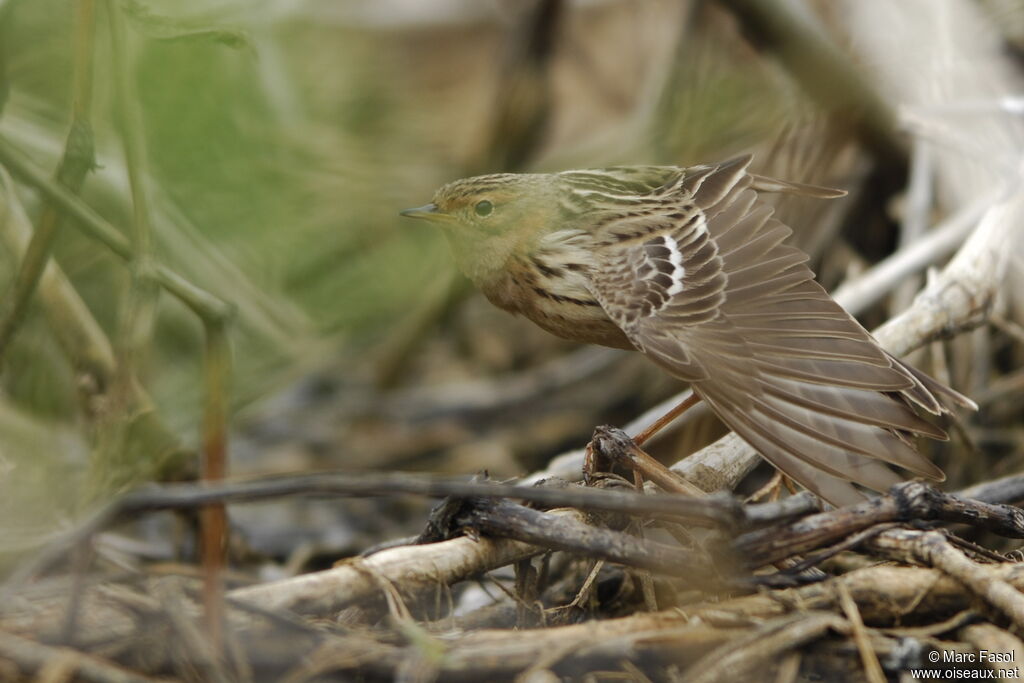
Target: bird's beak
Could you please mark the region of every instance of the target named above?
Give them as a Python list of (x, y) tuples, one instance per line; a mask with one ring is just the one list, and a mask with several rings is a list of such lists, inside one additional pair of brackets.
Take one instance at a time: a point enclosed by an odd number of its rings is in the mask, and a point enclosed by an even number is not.
[(420, 207), (405, 209), (400, 212), (401, 216), (426, 220), (432, 222), (445, 222), (451, 220), (450, 216), (440, 211), (436, 204), (431, 203)]

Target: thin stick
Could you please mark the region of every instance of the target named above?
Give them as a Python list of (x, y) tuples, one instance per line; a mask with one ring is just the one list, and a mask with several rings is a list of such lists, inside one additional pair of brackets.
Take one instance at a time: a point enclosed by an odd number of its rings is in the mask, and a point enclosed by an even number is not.
[[(206, 324), (206, 343), (204, 356), (205, 400), (203, 423), (203, 437), (202, 479), (206, 484), (223, 481), (227, 473), (227, 447), (228, 387), (231, 364), (231, 354), (225, 327), (221, 321)], [(214, 651), (221, 657), (223, 652), (223, 634), (225, 614), (223, 589), (221, 575), (226, 564), (227, 526), (226, 510), (223, 503), (211, 503), (204, 508), (201, 515), (201, 537), (204, 584), (203, 591), (207, 631)]]
[(870, 683), (885, 683), (886, 678), (879, 662), (878, 657), (871, 645), (869, 635), (863, 621), (859, 610), (845, 582), (837, 580), (836, 585), (838, 596), (838, 602), (850, 624), (852, 636), (859, 652), (864, 668), (865, 675)]
[(921, 237), (909, 243), (856, 278), (845, 282), (832, 293), (833, 298), (849, 312), (855, 316), (864, 311), (914, 274), (939, 261), (955, 251), (975, 229), (983, 215), (992, 205), (998, 195), (994, 193), (965, 206)]
[(882, 550), (903, 561), (910, 557), (935, 567), (959, 581), (978, 596), (1004, 613), (1018, 627), (1024, 626), (1024, 595), (1006, 580), (993, 575), (988, 566), (978, 564), (967, 557), (959, 550), (952, 546), (945, 536), (937, 531), (922, 532), (904, 529), (891, 529), (878, 536), (873, 543), (875, 549)]
[(558, 507), (570, 506), (588, 510), (603, 510), (641, 515), (666, 516), (697, 525), (730, 528), (744, 527), (746, 514), (761, 523), (791, 516), (782, 504), (739, 506), (736, 500), (726, 497), (697, 498), (671, 495), (649, 496), (629, 492), (584, 488), (528, 487), (515, 485), (474, 482), (466, 479), (396, 472), (323, 472), (315, 474), (271, 477), (246, 481), (226, 481), (214, 484), (176, 484), (150, 487), (124, 495), (96, 511), (75, 528), (50, 538), (38, 555), (15, 570), (0, 586), (0, 613), (9, 598), (32, 578), (66, 556), (68, 551), (114, 523), (147, 513), (164, 510), (193, 509), (210, 504), (251, 502), (294, 495), (375, 497), (402, 494), (465, 497), (504, 497)]

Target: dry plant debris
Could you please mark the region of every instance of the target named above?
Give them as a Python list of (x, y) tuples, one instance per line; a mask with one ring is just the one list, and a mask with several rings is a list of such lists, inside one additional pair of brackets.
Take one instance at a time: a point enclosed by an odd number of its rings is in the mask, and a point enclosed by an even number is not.
[[(877, 324), (876, 339), (893, 354), (927, 354), (931, 371), (968, 388), (983, 408), (983, 419), (954, 426), (955, 457), (944, 451), (951, 480), (973, 484), (952, 494), (912, 480), (862, 504), (826, 510), (809, 494), (779, 495), (784, 482), (772, 479), (747, 501), (736, 493), (761, 460), (743, 441), (716, 433), (699, 408), (677, 421), (694, 452), (665, 470), (633, 441), (663, 410), (654, 408), (625, 427), (597, 427), (590, 449), (578, 448), (511, 482), (398, 472), (441, 450), (451, 470), (478, 471), (488, 452), (546, 454), (630, 396), (629, 410), (645, 402), (647, 377), (618, 356), (590, 349), (549, 358), (512, 377), (412, 386), (402, 379), (430, 374), (414, 368), (417, 343), (444, 317), (477, 315), (464, 287), (445, 274), (375, 356), (373, 389), (314, 385), (274, 416), (326, 451), (341, 444), (379, 472), (338, 471), (226, 479), (232, 305), (156, 259), (151, 232), (156, 214), (126, 48), (124, 15), (160, 32), (159, 40), (204, 39), (245, 44), (239, 33), (167, 24), (136, 3), (107, 2), (117, 114), (123, 122), (124, 167), (134, 218), (127, 236), (78, 195), (95, 161), (89, 129), (93, 58), (93, 2), (78, 3), (72, 126), (55, 182), (30, 156), (16, 126), (0, 125), (0, 232), (20, 269), (0, 318), (0, 357), (23, 324), (27, 308), (37, 297), (80, 384), (81, 412), (102, 440), (124, 443), (143, 434), (154, 478), (190, 477), (182, 446), (136, 378), (163, 292), (182, 302), (203, 329), (202, 483), (150, 485), (119, 495), (17, 563), (0, 583), (0, 680), (85, 681), (556, 680), (894, 680), (916, 670), (961, 677), (1019, 676), (1024, 652), (1024, 557), (1007, 539), (1024, 539), (1020, 398), (1024, 385), (1024, 194), (1024, 126), (1006, 96), (1021, 89), (1022, 80), (978, 8), (962, 0), (837, 1), (822, 18), (843, 24), (861, 65), (781, 2), (726, 0), (685, 20), (685, 39), (735, 20), (829, 119), (823, 130), (779, 135), (786, 142), (763, 162), (843, 179), (852, 201), (793, 222), (821, 227), (821, 235), (798, 235), (842, 304)], [(480, 151), (464, 165), (466, 173), (498, 163), (511, 170), (570, 157), (544, 142), (556, 123), (556, 52), (570, 4), (543, 0), (516, 17), (496, 92), (517, 92), (515, 107), (499, 96)], [(61, 218), (125, 262), (130, 283), (117, 336), (108, 338), (51, 254)], [(302, 517), (307, 498), (357, 512), (363, 537), (325, 544), (332, 528), (298, 541), (304, 524), (256, 512), (263, 506)], [(474, 329), (436, 343), (433, 353), (449, 357), (469, 348), (509, 369), (521, 362), (488, 324), (465, 325)], [(881, 249), (857, 229), (910, 171), (896, 247)], [(639, 463), (656, 473), (646, 484), (614, 469)], [(913, 52), (887, 43), (880, 22), (915, 45)], [(123, 484), (97, 465), (96, 488), (110, 491)], [(420, 535), (392, 542), (409, 517), (417, 520)], [(443, 498), (429, 518), (408, 499)], [(683, 51), (663, 97), (687, 75)], [(323, 435), (324, 414), (340, 416), (345, 428)], [(155, 545), (138, 529), (166, 521)], [(24, 188), (40, 193), (39, 212), (27, 211)], [(240, 314), (251, 327), (267, 320), (251, 307)], [(673, 126), (661, 120), (658, 141), (673, 139)], [(956, 105), (989, 108), (967, 120)], [(0, 86), (6, 87), (6, 56), (0, 53)], [(947, 67), (967, 63), (986, 78)], [(964, 170), (981, 160), (989, 173)], [(616, 92), (598, 93), (615, 107)]]

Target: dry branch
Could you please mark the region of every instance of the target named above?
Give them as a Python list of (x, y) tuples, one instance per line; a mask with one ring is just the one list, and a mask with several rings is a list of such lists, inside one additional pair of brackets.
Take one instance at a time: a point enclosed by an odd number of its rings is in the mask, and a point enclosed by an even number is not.
[(839, 581), (836, 585), (839, 596), (840, 604), (848, 622), (861, 657), (865, 672), (870, 683), (885, 683), (886, 680), (877, 656), (870, 643), (869, 635), (858, 610), (845, 584)]
[(963, 584), (976, 594), (1011, 618), (1019, 629), (1024, 623), (1024, 593), (991, 571), (991, 566), (980, 565), (970, 560), (959, 550), (952, 546), (946, 536), (939, 532), (923, 532), (899, 529), (891, 529), (877, 536), (872, 542), (872, 547), (902, 561), (918, 561), (936, 567)]
[(830, 612), (812, 612), (808, 611), (770, 621), (749, 633), (733, 639), (708, 654), (687, 671), (687, 680), (702, 683), (713, 683), (735, 677), (753, 677), (757, 671), (764, 671), (788, 652), (811, 641), (819, 639), (830, 630), (844, 633), (848, 631), (848, 625), (845, 620)]
[(806, 517), (785, 525), (750, 532), (736, 539), (735, 544), (737, 556), (744, 558), (749, 567), (754, 568), (838, 542), (854, 533), (864, 531), (876, 525), (892, 522), (923, 522), (933, 520), (967, 523), (982, 527), (1007, 537), (1024, 538), (1024, 514), (1020, 509), (1004, 505), (994, 505), (940, 492), (921, 482), (912, 481), (894, 485), (889, 494), (876, 497), (862, 503)]
[(458, 516), (457, 520), (460, 526), (503, 538), (532, 543), (544, 549), (564, 550), (590, 557), (629, 565), (670, 575), (685, 577), (694, 584), (709, 587), (715, 584), (716, 567), (698, 551), (642, 540), (627, 534), (600, 528), (575, 519), (537, 511), (507, 502), (480, 502)]
[[(447, 541), (418, 546), (406, 546), (385, 550), (365, 558), (351, 558), (331, 569), (230, 591), (227, 598), (257, 605), (264, 609), (286, 609), (299, 612), (328, 613), (373, 597), (380, 596), (384, 584), (399, 586), (406, 595), (430, 592), (443, 585), (449, 585), (486, 571), (535, 555), (543, 550), (527, 543), (497, 539), (460, 537)], [(582, 515), (574, 511), (561, 511), (550, 514), (582, 520)]]
[[(852, 571), (831, 581), (798, 588), (695, 604), (663, 611), (557, 627), (512, 631), (503, 629), (440, 633), (433, 638), (442, 653), (440, 674), (504, 675), (525, 670), (541, 661), (548, 667), (574, 660), (616, 652), (669, 654), (681, 664), (690, 664), (715, 647), (742, 637), (749, 646), (737, 649), (737, 665), (763, 662), (773, 652), (779, 655), (798, 644), (823, 636), (831, 627), (846, 632), (846, 621), (832, 613), (840, 609), (836, 582), (841, 582), (867, 624), (898, 624), (912, 612), (916, 621), (941, 619), (969, 608), (973, 600), (958, 581), (935, 569), (877, 566)], [(305, 577), (232, 591), (230, 630), (244, 627), (244, 643), (256, 661), (286, 632), (254, 628), (253, 614), (237, 612), (239, 603), (260, 605), (260, 612), (277, 601), (276, 589), (283, 589), (291, 607), (318, 613), (330, 602), (348, 603), (343, 592), (354, 588), (366, 598), (396, 586), (388, 581), (400, 564), (426, 581), (424, 589), (433, 583), (419, 560), (399, 559), (394, 551), (385, 551), (393, 561), (359, 569), (349, 565)], [(319, 638), (309, 639), (314, 631), (304, 627), (300, 638), (283, 639), (297, 648), (321, 647), (309, 652), (310, 662), (320, 660), (323, 671), (339, 669), (366, 670), (392, 674), (405, 658), (418, 656), (418, 646), (399, 647), (349, 632), (338, 638), (321, 632)], [(0, 628), (56, 633), (65, 614), (61, 609), (33, 616), (40, 601), (25, 601), (17, 612), (0, 616)], [(1024, 568), (1014, 565), (983, 567), (989, 578), (1024, 588)], [(90, 630), (103, 643), (116, 633), (125, 638), (133, 629), (133, 620), (108, 609), (106, 637)], [(462, 545), (489, 545), (489, 541), (457, 540), (426, 546), (442, 551), (423, 560), (447, 563)], [(800, 626), (800, 615), (823, 614), (822, 619)], [(299, 627), (280, 616), (278, 627), (293, 631)], [(153, 608), (151, 598), (134, 608), (143, 613)], [(188, 606), (184, 615), (195, 620), (199, 610)], [(99, 613), (90, 605), (92, 620)], [(758, 645), (762, 636), (773, 638)], [(714, 667), (714, 660), (708, 657), (707, 666)], [(511, 555), (497, 562), (515, 560)], [(132, 597), (125, 605), (140, 600)], [(337, 580), (345, 574), (350, 580)]]

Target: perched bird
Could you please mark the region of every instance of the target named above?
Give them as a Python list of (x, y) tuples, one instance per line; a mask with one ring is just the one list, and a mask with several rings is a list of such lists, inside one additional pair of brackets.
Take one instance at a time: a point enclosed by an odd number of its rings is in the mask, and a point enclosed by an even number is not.
[(452, 245), (457, 264), (495, 306), (525, 316), (558, 337), (639, 351), (693, 388), (722, 421), (780, 470), (827, 501), (840, 506), (865, 498), (851, 482), (882, 492), (901, 479), (885, 462), (933, 480), (945, 479), (941, 470), (914, 449), (913, 435), (947, 439), (946, 432), (918, 414), (944, 415), (955, 405), (975, 407), (970, 400), (890, 355), (814, 281), (805, 253), (783, 242), (792, 231), (778, 220), (758, 192), (795, 192), (824, 198), (843, 193), (749, 174), (750, 155), (719, 164), (689, 167), (635, 166), (544, 174), (494, 174), (459, 180), (439, 188), (430, 204), (401, 213), (439, 225)]

